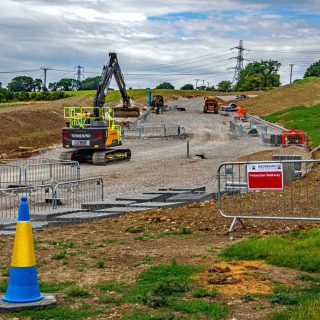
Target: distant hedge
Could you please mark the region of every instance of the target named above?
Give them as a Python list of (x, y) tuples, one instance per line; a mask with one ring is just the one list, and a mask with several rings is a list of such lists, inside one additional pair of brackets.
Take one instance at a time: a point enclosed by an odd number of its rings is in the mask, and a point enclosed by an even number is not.
[(55, 91), (49, 92), (51, 91), (37, 92), (10, 92), (4, 89), (3, 88), (0, 92), (0, 103), (3, 102), (25, 101), (33, 101), (56, 100), (64, 98), (71, 96), (69, 95), (63, 91)]

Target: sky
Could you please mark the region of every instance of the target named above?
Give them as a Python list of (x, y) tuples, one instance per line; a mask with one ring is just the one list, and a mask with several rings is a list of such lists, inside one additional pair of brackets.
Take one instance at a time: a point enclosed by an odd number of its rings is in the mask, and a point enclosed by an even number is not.
[[(320, 0), (270, 0), (266, 1), (252, 0), (157, 0), (1, 0), (0, 5), (0, 80), (5, 86), (10, 79), (18, 75), (26, 75), (36, 78), (43, 77), (42, 67), (50, 67), (47, 76), (48, 82), (56, 81), (62, 77), (75, 78), (75, 66), (81, 65), (84, 69), (84, 77), (100, 75), (103, 65), (108, 63), (108, 52), (116, 52), (128, 87), (139, 88), (153, 87), (164, 81), (170, 82), (177, 88), (187, 83), (195, 84), (197, 78), (198, 84), (215, 85), (222, 80), (233, 80), (234, 68), (236, 64), (237, 49), (230, 49), (238, 46), (241, 39), (247, 49), (244, 53), (244, 65), (251, 61), (270, 59), (279, 60), (282, 64), (280, 71), (282, 85), (289, 83), (290, 64), (293, 63), (293, 79), (302, 78), (307, 67), (312, 63), (320, 60)], [(14, 74), (4, 72), (20, 71)]]

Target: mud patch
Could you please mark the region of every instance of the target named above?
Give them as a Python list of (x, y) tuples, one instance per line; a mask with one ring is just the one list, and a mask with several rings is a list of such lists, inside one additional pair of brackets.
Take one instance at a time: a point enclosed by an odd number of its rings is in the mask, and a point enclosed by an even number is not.
[(194, 276), (194, 279), (200, 282), (205, 287), (209, 289), (216, 288), (220, 294), (230, 296), (242, 296), (248, 294), (270, 294), (273, 290), (272, 282), (265, 277), (265, 272), (269, 265), (263, 261), (235, 261), (237, 262), (222, 263), (216, 264), (209, 268), (204, 272)]

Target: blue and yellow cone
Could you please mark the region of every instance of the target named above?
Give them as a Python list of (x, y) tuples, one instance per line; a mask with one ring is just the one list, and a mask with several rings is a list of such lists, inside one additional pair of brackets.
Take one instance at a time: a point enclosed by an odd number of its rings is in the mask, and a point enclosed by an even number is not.
[(32, 233), (32, 226), (30, 220), (30, 216), (28, 204), (26, 196), (21, 198), (18, 215), (18, 220), (16, 226), (16, 232), (14, 242), (8, 286), (5, 294), (2, 300), (11, 303), (25, 303), (38, 301), (42, 299), (43, 297), (40, 292), (38, 283), (35, 257)]

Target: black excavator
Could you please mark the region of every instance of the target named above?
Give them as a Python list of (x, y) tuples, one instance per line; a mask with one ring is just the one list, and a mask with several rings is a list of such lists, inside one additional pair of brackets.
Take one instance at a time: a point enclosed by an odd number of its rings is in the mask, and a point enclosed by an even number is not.
[[(125, 84), (117, 58), (116, 53), (109, 53), (110, 60), (108, 65), (104, 66), (103, 69), (100, 83), (99, 83), (92, 107), (79, 107), (73, 106), (64, 108), (64, 118), (68, 127), (62, 128), (63, 142), (63, 147), (68, 149), (60, 154), (60, 160), (73, 160), (82, 163), (91, 163), (95, 165), (103, 165), (117, 162), (130, 160), (132, 152), (128, 149), (123, 149), (111, 148), (122, 145), (122, 130), (121, 126), (115, 124), (115, 115), (124, 117), (133, 116), (139, 116), (139, 108), (131, 108), (130, 98), (127, 94)], [(115, 78), (122, 96), (123, 106), (116, 108), (105, 107), (105, 99), (113, 74)]]
[(127, 93), (124, 78), (119, 65), (116, 53), (109, 53), (110, 61), (109, 59), (109, 64), (104, 66), (102, 72), (101, 76), (101, 80), (98, 86), (95, 97), (94, 102), (94, 106), (95, 114), (98, 114), (98, 108), (105, 106), (105, 98), (108, 92), (108, 91), (113, 75), (115, 79), (122, 97), (122, 107), (113, 107), (115, 117), (138, 117), (140, 114), (140, 109), (135, 107), (131, 107), (131, 100)]

